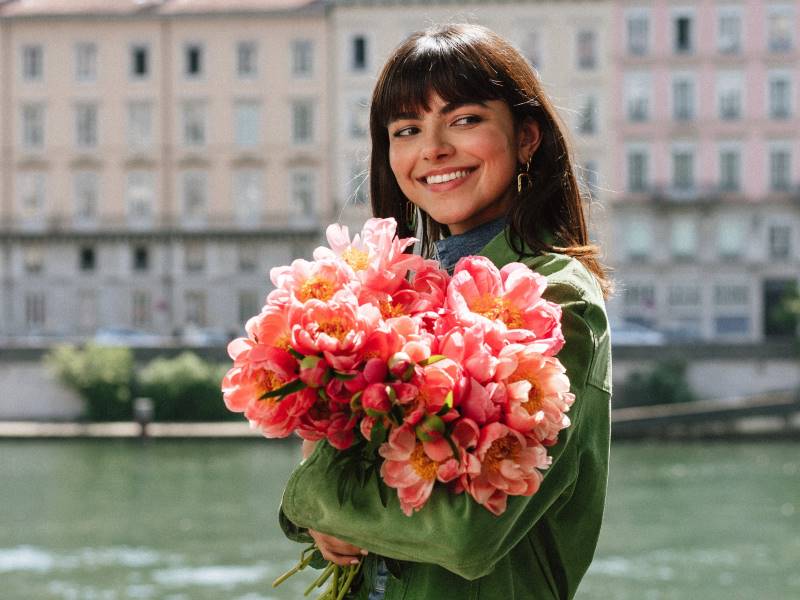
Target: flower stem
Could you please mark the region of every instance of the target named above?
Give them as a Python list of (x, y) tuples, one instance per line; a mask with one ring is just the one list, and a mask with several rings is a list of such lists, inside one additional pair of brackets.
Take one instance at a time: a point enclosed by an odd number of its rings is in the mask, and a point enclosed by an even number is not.
[(339, 568), (333, 563), (329, 563), (325, 569), (315, 581), (310, 584), (304, 593), (304, 596), (308, 596), (314, 588), (322, 586), (334, 571)]

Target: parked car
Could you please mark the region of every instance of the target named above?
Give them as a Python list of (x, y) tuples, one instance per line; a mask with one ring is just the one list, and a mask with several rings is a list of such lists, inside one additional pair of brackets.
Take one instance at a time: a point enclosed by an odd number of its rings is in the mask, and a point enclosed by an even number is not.
[(230, 333), (222, 329), (212, 328), (187, 327), (181, 334), (179, 338), (180, 343), (187, 346), (202, 347), (225, 347), (236, 336), (231, 336)]
[(625, 345), (632, 346), (638, 345), (645, 346), (661, 346), (667, 343), (667, 336), (662, 332), (632, 321), (622, 320), (620, 321), (611, 321), (610, 326), (610, 337), (612, 346), (621, 346)]
[(92, 339), (94, 343), (107, 346), (148, 347), (160, 347), (172, 344), (172, 341), (170, 337), (130, 328), (120, 327), (110, 327), (98, 329)]

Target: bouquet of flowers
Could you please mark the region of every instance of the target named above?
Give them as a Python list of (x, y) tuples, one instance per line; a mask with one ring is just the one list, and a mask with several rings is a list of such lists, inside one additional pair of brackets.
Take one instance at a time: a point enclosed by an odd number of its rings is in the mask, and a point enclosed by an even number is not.
[[(316, 248), (313, 261), (298, 260), (270, 272), (275, 289), (269, 293), (262, 311), (246, 323), (247, 337), (233, 340), (227, 348), (234, 363), (221, 384), (227, 408), (241, 413), (267, 437), (286, 437), (294, 432), (306, 440), (327, 440), (344, 462), (350, 461), (361, 484), (372, 471), (382, 480), (379, 490), (394, 489), (406, 516), (424, 507), (434, 486), (447, 486), (452, 494), (466, 493), (495, 515), (504, 512), (508, 495), (533, 495), (550, 461), (547, 449), (570, 422), (566, 414), (574, 400), (564, 368), (555, 356), (564, 344), (559, 306), (542, 298), (547, 280), (519, 262), (497, 269), (487, 258), (472, 256), (460, 259), (451, 278), (436, 262), (405, 252), (416, 240), (397, 238), (394, 219), (370, 219), (352, 240), (346, 227), (332, 225), (327, 228), (328, 247)], [(339, 501), (345, 501), (351, 481), (340, 480)]]

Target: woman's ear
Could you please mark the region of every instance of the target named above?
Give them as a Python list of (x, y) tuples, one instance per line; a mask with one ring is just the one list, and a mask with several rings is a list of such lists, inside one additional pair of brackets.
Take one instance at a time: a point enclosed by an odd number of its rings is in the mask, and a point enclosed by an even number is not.
[(541, 131), (538, 122), (532, 118), (527, 118), (522, 123), (519, 130), (518, 153), (518, 163), (525, 164), (537, 150), (541, 142)]

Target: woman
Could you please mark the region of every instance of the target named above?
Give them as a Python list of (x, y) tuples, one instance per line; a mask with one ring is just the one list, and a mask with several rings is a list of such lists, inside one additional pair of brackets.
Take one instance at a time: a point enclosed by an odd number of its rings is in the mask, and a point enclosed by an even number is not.
[[(398, 220), (400, 237), (421, 232), (422, 253), (435, 256), (450, 270), (462, 255), (483, 254), (499, 267), (514, 261), (524, 262), (549, 280), (544, 297), (561, 305), (565, 345), (558, 357), (566, 368), (576, 400), (569, 414), (572, 422), (550, 450), (553, 461), (538, 492), (530, 497), (509, 497), (506, 511), (497, 517), (467, 496), (436, 490), (425, 507), (410, 518), (402, 514), (394, 497), (384, 509), (374, 487), (367, 487), (350, 503), (340, 506), (336, 498), (337, 468), (329, 465), (333, 452), (323, 444), (294, 472), (285, 492), (281, 521), (288, 536), (296, 540), (313, 538), (325, 558), (343, 565), (365, 560), (365, 577), (355, 597), (391, 600), (572, 598), (593, 556), (603, 511), (608, 463), (610, 381), (610, 352), (603, 299), (608, 286), (594, 247), (589, 244), (581, 199), (559, 119), (528, 64), (505, 40), (481, 26), (452, 25), (415, 33), (392, 54), (377, 81), (371, 104), (371, 195), (374, 215)], [(385, 564), (395, 567), (388, 576)]]

